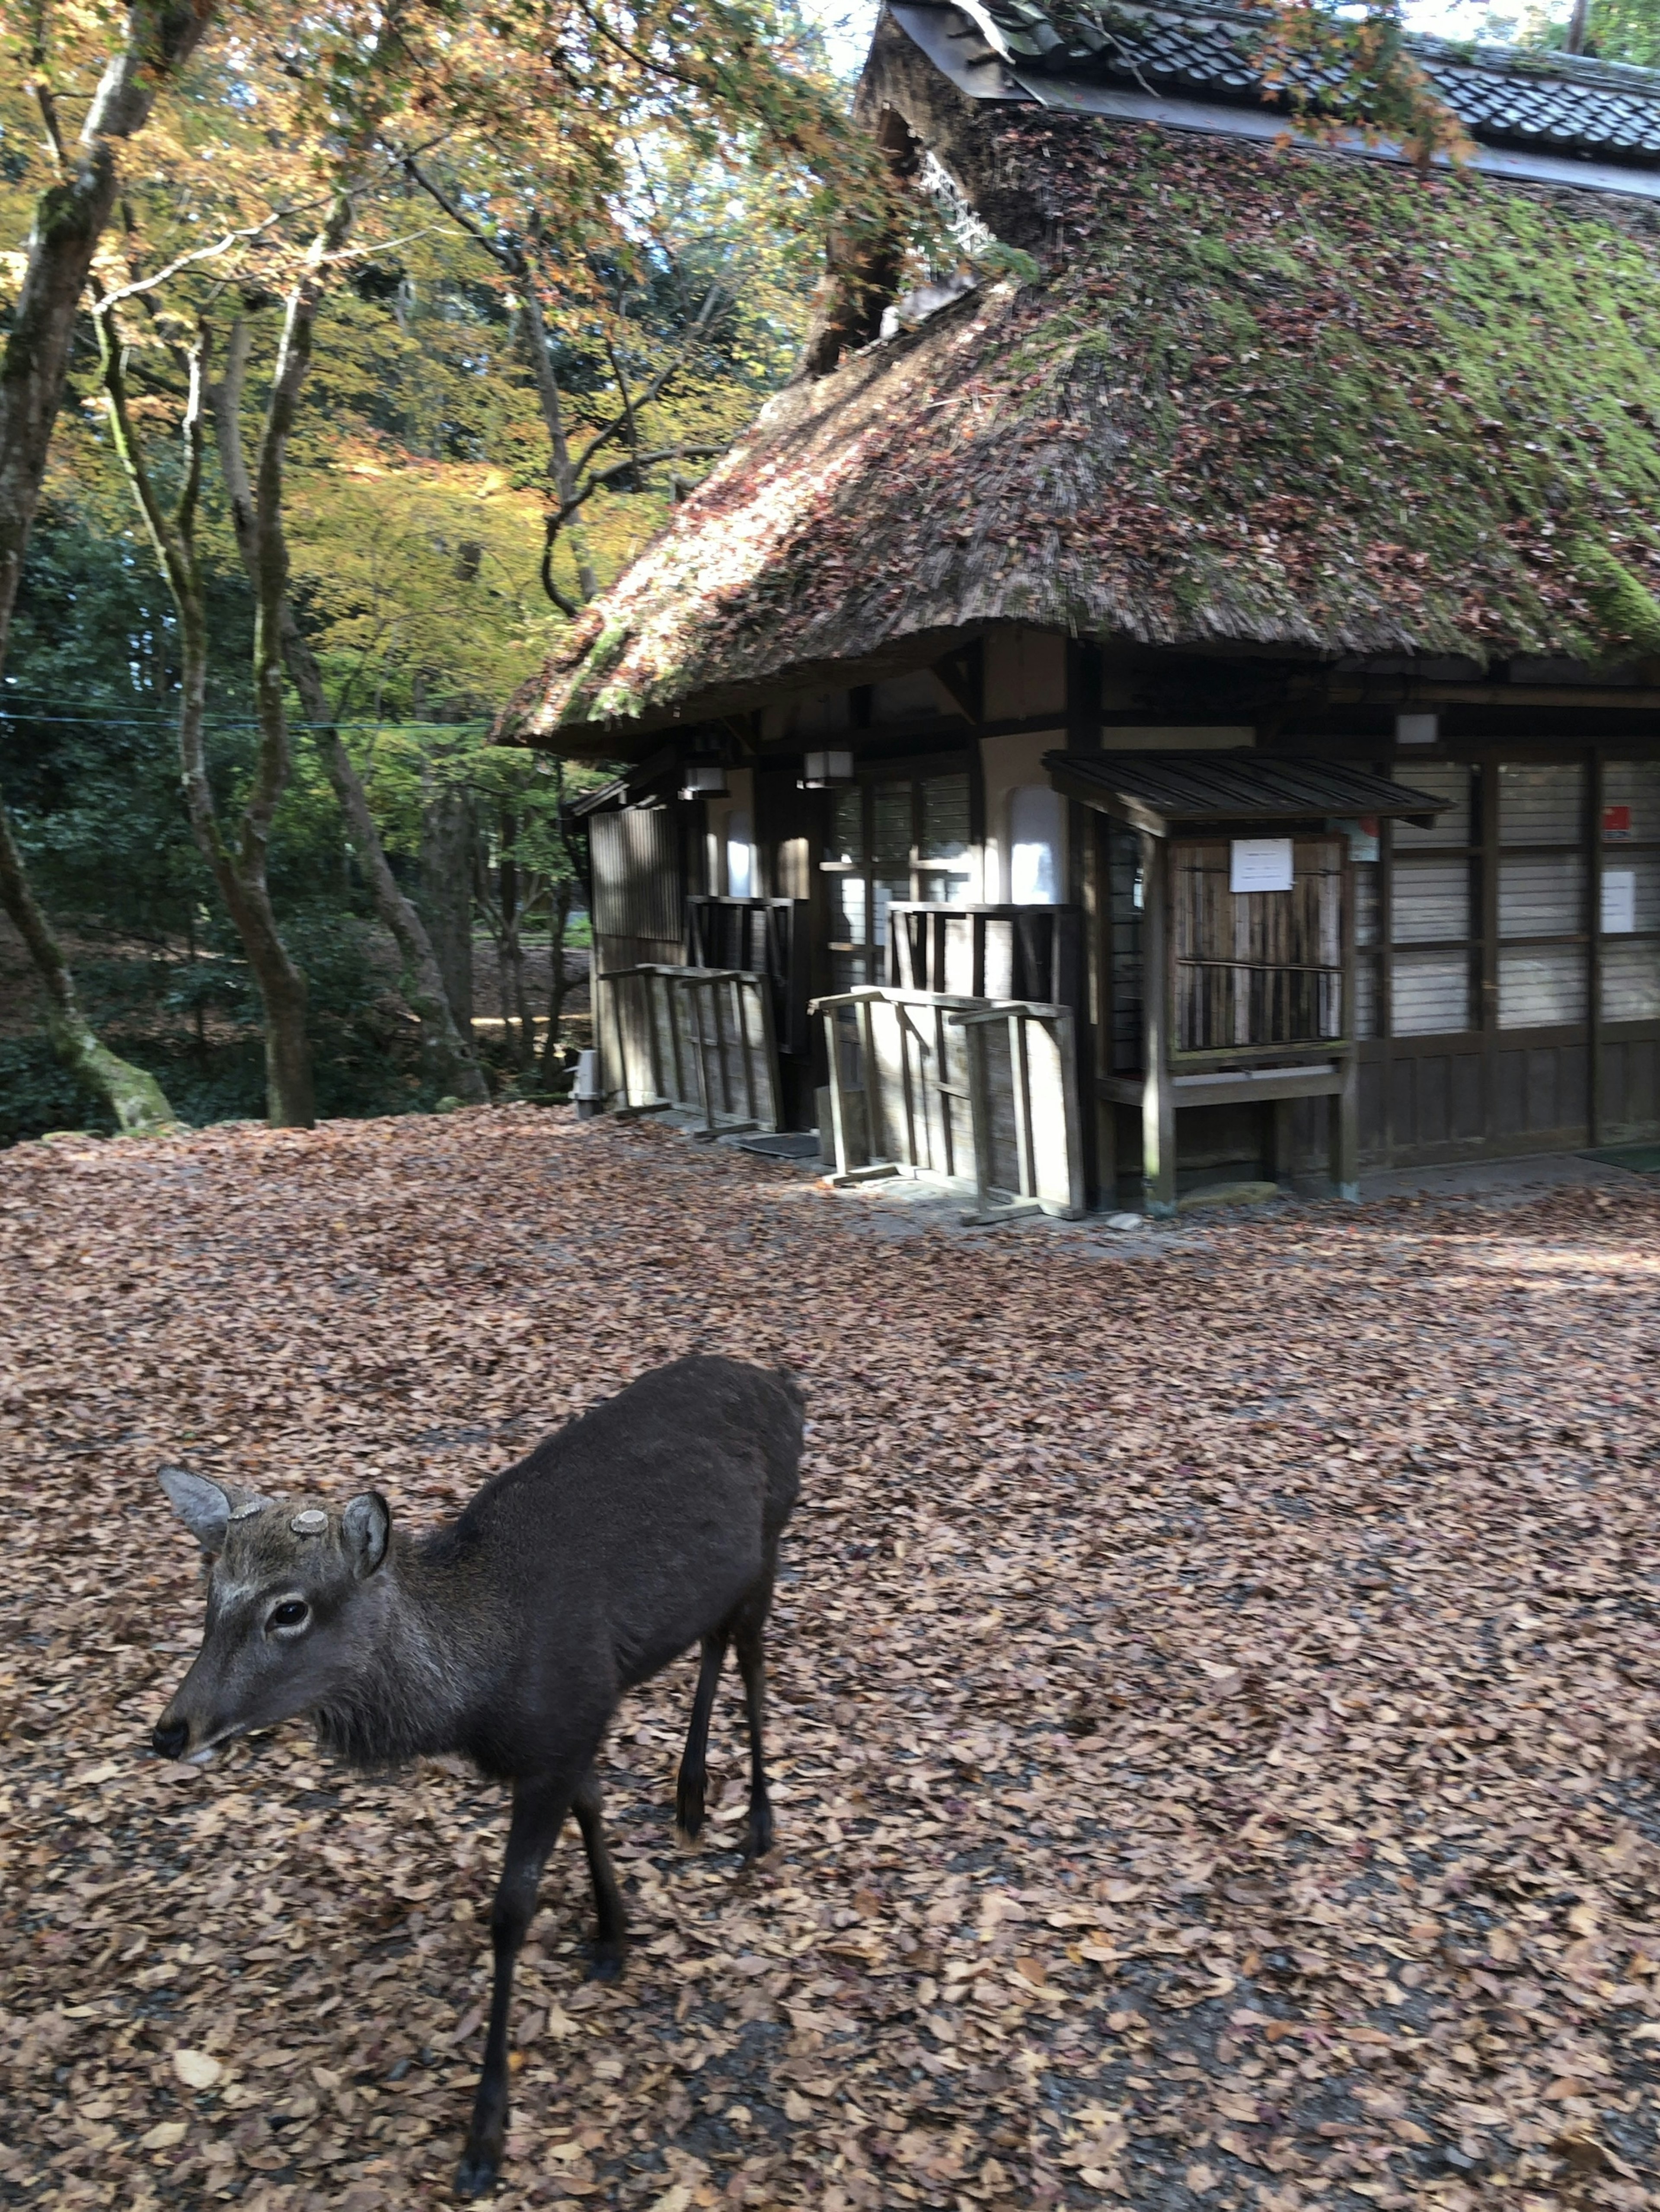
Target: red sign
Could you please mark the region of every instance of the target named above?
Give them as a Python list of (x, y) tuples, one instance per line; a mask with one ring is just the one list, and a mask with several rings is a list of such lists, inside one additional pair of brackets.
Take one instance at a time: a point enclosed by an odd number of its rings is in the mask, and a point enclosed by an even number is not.
[(1602, 834), (1605, 838), (1628, 838), (1632, 834), (1632, 811), (1629, 805), (1610, 805), (1604, 807), (1602, 816)]

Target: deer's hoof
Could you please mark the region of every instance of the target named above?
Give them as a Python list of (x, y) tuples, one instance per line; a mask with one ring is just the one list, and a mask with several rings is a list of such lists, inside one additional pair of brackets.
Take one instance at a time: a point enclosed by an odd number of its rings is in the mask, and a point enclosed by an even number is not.
[(493, 2194), (499, 2180), (499, 2160), (496, 2154), (469, 2144), (464, 2152), (456, 2174), (456, 2194), (462, 2198), (478, 2198)]
[(745, 1851), (745, 1858), (752, 1863), (765, 1858), (772, 1850), (775, 1839), (775, 1829), (769, 1803), (751, 1808)]
[(623, 1978), (626, 1958), (625, 1947), (620, 1943), (596, 1943), (586, 1977), (590, 1981), (603, 1983), (617, 1983)]
[(702, 1832), (705, 1818), (705, 1802), (703, 1792), (683, 1789), (677, 1794), (676, 1826), (682, 1837), (690, 1842), (695, 1842)]

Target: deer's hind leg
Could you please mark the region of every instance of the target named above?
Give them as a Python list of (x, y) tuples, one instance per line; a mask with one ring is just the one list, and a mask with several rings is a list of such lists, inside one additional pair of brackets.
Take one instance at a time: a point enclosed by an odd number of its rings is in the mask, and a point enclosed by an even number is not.
[(593, 1884), (597, 1923), (597, 1934), (589, 1978), (613, 1982), (622, 1977), (626, 1953), (626, 1914), (604, 1834), (599, 1784), (592, 1767), (571, 1801), (579, 1824)]
[(702, 1662), (684, 1747), (678, 1773), (676, 1798), (676, 1826), (687, 1838), (696, 1840), (704, 1824), (707, 1781), (707, 1748), (709, 1722), (728, 1640), (726, 1626), (702, 1639)]
[(770, 1567), (763, 1581), (756, 1585), (732, 1619), (733, 1642), (745, 1689), (751, 1760), (747, 1856), (753, 1861), (765, 1856), (774, 1845), (775, 1826), (765, 1767), (763, 1737), (765, 1702), (764, 1632), (773, 1594), (773, 1573)]

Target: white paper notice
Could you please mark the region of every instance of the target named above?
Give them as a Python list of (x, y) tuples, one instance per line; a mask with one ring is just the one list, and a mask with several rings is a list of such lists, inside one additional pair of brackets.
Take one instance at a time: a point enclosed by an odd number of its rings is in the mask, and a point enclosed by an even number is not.
[(1636, 875), (1633, 870), (1603, 870), (1601, 881), (1601, 928), (1604, 934), (1633, 933), (1636, 928), (1635, 901)]
[(1230, 890), (1234, 892), (1289, 891), (1293, 886), (1293, 848), (1292, 838), (1234, 839), (1231, 843)]

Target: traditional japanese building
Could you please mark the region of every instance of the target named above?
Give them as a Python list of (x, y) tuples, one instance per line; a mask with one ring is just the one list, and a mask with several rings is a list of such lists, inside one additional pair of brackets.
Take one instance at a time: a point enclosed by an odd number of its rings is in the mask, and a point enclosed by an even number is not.
[(964, 264), (908, 299), (885, 297), (879, 258), (848, 273), (802, 372), (514, 703), (514, 735), (623, 772), (588, 811), (604, 1078), (614, 1104), (698, 1103), (712, 1123), (833, 1128), (843, 1173), (914, 1169), (978, 1187), (981, 1204), (1175, 1203), (1178, 1190), (1223, 1174), (1327, 1172), (1348, 1188), (1359, 1167), (1651, 1139), (1660, 1133), (1660, 76), (1584, 60), (1413, 42), (1423, 70), (1470, 133), (1475, 157), (1428, 172), (1359, 137), (1294, 143), (1256, 64), (1262, 18), (1225, 9), (890, 0), (859, 95), (894, 163), (946, 209)]

